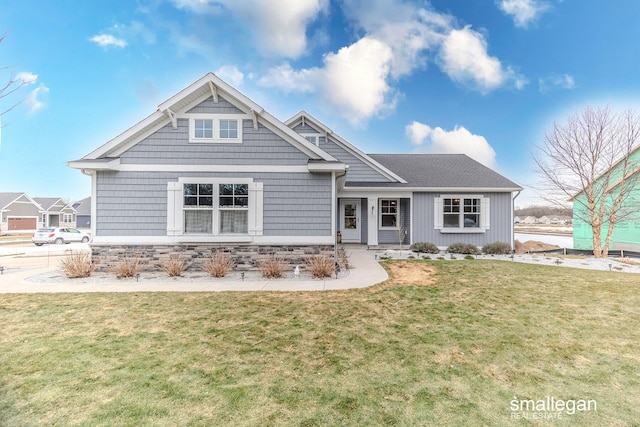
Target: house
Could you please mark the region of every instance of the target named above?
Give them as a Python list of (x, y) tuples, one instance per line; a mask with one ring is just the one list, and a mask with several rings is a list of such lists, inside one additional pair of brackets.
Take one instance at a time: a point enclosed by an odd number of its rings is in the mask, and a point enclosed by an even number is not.
[(91, 196), (76, 202), (72, 205), (76, 212), (76, 228), (91, 228)]
[[(622, 177), (623, 159), (627, 159), (627, 168), (632, 172), (627, 174), (627, 187), (628, 195), (624, 204), (618, 213), (618, 220), (614, 226), (609, 245), (609, 250), (623, 250), (640, 251), (640, 173), (640, 145), (627, 156), (619, 161), (601, 175), (596, 182), (596, 188), (607, 182), (607, 193), (608, 197), (604, 205), (606, 213), (612, 208), (612, 196), (617, 195), (618, 186)], [(589, 217), (584, 191), (580, 191), (569, 200), (573, 202), (573, 247), (576, 249), (593, 250), (593, 240), (591, 223), (585, 220)], [(605, 223), (602, 228), (601, 237), (601, 246), (604, 245), (609, 224)]]
[(59, 198), (36, 197), (32, 199), (41, 206), (39, 227), (76, 227), (76, 211), (71, 205), (63, 201), (63, 199)]
[(163, 103), (149, 116), (79, 160), (71, 161), (68, 165), (92, 176), (91, 218), (93, 256), (97, 261), (112, 262), (119, 256), (133, 252), (139, 257), (155, 257), (166, 252), (184, 252), (192, 256), (201, 256), (216, 248), (247, 253), (286, 252), (332, 252), (337, 241), (372, 246), (429, 241), (443, 248), (454, 242), (465, 242), (480, 246), (498, 241), (513, 243), (513, 197), (522, 187), (465, 155), (425, 154), (366, 154), (303, 110), (285, 122), (280, 121), (246, 96), (210, 72)]
[(0, 232), (25, 232), (37, 229), (41, 211), (42, 209), (36, 201), (24, 193), (14, 192), (4, 192), (0, 194)]
[(532, 216), (526, 216), (522, 222), (522, 223), (527, 224), (537, 224), (539, 221), (540, 220), (536, 217)]

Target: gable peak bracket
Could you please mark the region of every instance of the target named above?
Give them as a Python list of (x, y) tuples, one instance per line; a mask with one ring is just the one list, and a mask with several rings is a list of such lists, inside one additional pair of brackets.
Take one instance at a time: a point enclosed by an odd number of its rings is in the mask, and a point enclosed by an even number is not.
[(175, 113), (171, 110), (167, 108), (168, 109), (164, 110), (164, 113), (170, 118), (173, 129), (177, 129), (177, 117)]
[(213, 99), (214, 102), (217, 103), (219, 102), (218, 96), (217, 87), (213, 82), (209, 81), (208, 83)]
[(257, 111), (256, 111), (252, 109), (250, 111), (252, 116), (253, 122), (253, 128), (254, 130), (258, 130), (258, 116), (262, 114), (263, 110)]

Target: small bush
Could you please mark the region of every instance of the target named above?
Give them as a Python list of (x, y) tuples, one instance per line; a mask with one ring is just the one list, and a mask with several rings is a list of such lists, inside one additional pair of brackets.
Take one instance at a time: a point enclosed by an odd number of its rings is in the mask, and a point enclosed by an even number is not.
[(118, 279), (123, 278), (135, 277), (143, 269), (139, 258), (131, 258), (125, 257), (116, 264), (113, 268), (113, 272)]
[(486, 254), (510, 254), (512, 251), (510, 244), (503, 242), (496, 242), (485, 245), (482, 249), (482, 252)]
[(474, 260), (475, 258), (471, 255), (465, 255), (464, 259), (467, 260)]
[(204, 261), (202, 265), (203, 269), (213, 277), (219, 278), (224, 277), (234, 268), (235, 264), (232, 257), (230, 255), (220, 252), (214, 252), (209, 258)]
[(469, 254), (473, 255), (478, 253), (478, 247), (472, 244), (460, 243), (453, 243), (447, 248), (447, 252), (451, 253), (462, 254)]
[(67, 278), (82, 278), (89, 277), (94, 272), (96, 267), (92, 262), (90, 254), (85, 252), (80, 252), (76, 253), (73, 253), (60, 261), (61, 267)]
[(324, 278), (331, 277), (335, 270), (335, 263), (333, 257), (325, 255), (315, 255), (309, 258), (308, 258), (306, 262), (310, 272), (311, 272), (313, 278)]
[(178, 254), (171, 254), (167, 260), (162, 264), (162, 270), (170, 277), (180, 277), (187, 267), (187, 262), (182, 255)]
[(412, 252), (423, 253), (435, 254), (439, 253), (439, 251), (438, 247), (434, 244), (432, 243), (418, 242), (413, 244), (412, 244), (410, 248)]
[(271, 254), (259, 262), (259, 266), (263, 277), (268, 278), (281, 278), (288, 267), (288, 262), (275, 254)]

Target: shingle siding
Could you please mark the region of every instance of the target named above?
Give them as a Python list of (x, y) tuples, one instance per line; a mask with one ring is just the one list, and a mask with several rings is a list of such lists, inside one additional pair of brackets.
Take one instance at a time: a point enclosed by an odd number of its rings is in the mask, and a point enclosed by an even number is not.
[(284, 165), (306, 165), (309, 158), (290, 144), (261, 125), (254, 131), (253, 126), (253, 121), (248, 119), (243, 120), (243, 143), (189, 143), (189, 119), (177, 119), (178, 129), (173, 129), (172, 125), (168, 124), (150, 136), (146, 138), (121, 155), (121, 164), (173, 164), (196, 165), (210, 164), (227, 165), (253, 165), (274, 163)]
[(264, 183), (264, 203), (263, 216), (265, 236), (327, 236), (331, 234), (331, 176), (327, 174), (275, 173), (176, 173), (154, 172), (98, 172), (97, 187), (97, 217), (95, 221), (97, 236), (164, 236), (167, 232), (167, 182), (176, 181), (181, 177), (219, 178), (250, 177), (255, 181)]
[(490, 198), (490, 228), (484, 233), (441, 233), (440, 230), (434, 228), (434, 198), (440, 197), (440, 193), (413, 193), (413, 242), (426, 242), (433, 243), (440, 247), (446, 247), (453, 243), (463, 242), (473, 244), (479, 247), (499, 241), (508, 243), (512, 241), (511, 193), (484, 193), (479, 196)]

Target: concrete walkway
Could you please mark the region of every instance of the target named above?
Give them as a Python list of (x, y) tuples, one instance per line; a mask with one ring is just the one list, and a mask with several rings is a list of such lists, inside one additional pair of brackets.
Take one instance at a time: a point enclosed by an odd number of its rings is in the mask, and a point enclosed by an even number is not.
[(317, 291), (365, 288), (385, 281), (388, 277), (386, 272), (375, 259), (375, 255), (364, 248), (349, 248), (349, 259), (354, 268), (350, 270), (344, 278), (323, 280), (319, 279), (255, 280), (235, 281), (224, 279), (214, 279), (203, 281), (190, 281), (184, 278), (175, 278), (164, 277), (156, 280), (143, 280), (127, 279), (119, 280), (114, 277), (112, 281), (95, 281), (80, 279), (69, 279), (48, 282), (29, 280), (29, 278), (58, 270), (59, 260), (54, 258), (49, 261), (50, 267), (42, 267), (48, 260), (40, 260), (40, 267), (34, 262), (29, 262), (23, 258), (0, 258), (0, 265), (5, 267), (5, 273), (0, 275), (0, 293), (57, 293), (68, 292), (73, 293), (96, 292), (208, 292), (231, 291)]

